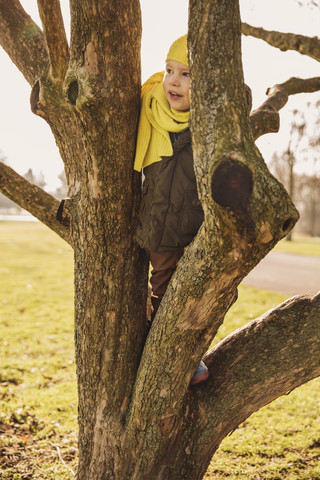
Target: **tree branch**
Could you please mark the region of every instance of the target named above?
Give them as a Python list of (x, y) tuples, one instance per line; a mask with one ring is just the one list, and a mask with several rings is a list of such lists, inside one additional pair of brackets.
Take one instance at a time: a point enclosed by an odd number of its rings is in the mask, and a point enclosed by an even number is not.
[[(184, 408), (190, 380), (203, 354), (207, 350), (227, 311), (235, 300), (237, 287), (242, 279), (253, 267), (253, 262), (258, 262), (293, 225), (297, 219), (297, 213), (284, 189), (269, 173), (252, 140), (249, 123), (246, 93), (243, 78), (240, 43), (241, 34), (238, 2), (228, 0), (199, 2), (192, 0), (189, 5), (189, 55), (191, 71), (191, 124), (195, 170), (198, 182), (199, 195), (205, 212), (204, 224), (180, 261), (160, 306), (147, 340), (143, 354), (132, 403), (131, 417), (127, 429), (139, 430), (141, 416), (155, 426), (151, 436), (146, 440), (142, 435), (132, 449), (135, 455), (147, 449), (145, 442), (162, 443), (169, 455)], [(163, 422), (168, 425), (165, 438), (162, 427)], [(149, 361), (160, 350), (156, 363)], [(143, 460), (156, 463), (155, 459), (148, 458), (148, 452)], [(156, 472), (148, 471), (149, 479)], [(253, 182), (258, 186), (253, 189)]]
[(67, 69), (69, 57), (69, 49), (59, 0), (38, 0), (38, 7), (41, 20), (43, 26), (43, 30), (49, 54), (52, 76), (63, 79)]
[(290, 95), (302, 93), (311, 93), (320, 90), (320, 77), (315, 77), (307, 79), (302, 79), (293, 77), (283, 83), (275, 85), (274, 87), (268, 89), (266, 93), (268, 97), (266, 101), (257, 109), (250, 114), (251, 127), (254, 139), (258, 138), (264, 134), (278, 131), (280, 122), (278, 112), (287, 102)]
[(242, 33), (247, 36), (251, 36), (263, 40), (272, 46), (284, 51), (293, 50), (313, 58), (318, 61), (320, 61), (320, 40), (316, 37), (308, 37), (291, 33), (285, 33), (274, 31), (270, 31), (248, 25), (247, 23), (242, 23)]
[[(225, 418), (220, 418), (218, 422), (229, 421), (230, 431), (246, 418), (258, 409), (306, 382), (320, 375), (320, 360), (319, 356), (320, 338), (320, 292), (313, 296), (299, 296), (293, 297), (238, 330), (230, 335), (208, 352), (206, 360), (212, 371), (211, 379), (207, 384), (205, 393), (202, 398), (203, 406), (208, 402), (208, 409), (206, 413), (211, 409), (211, 415), (217, 420), (212, 409), (223, 389), (228, 398), (242, 398), (241, 404), (230, 408), (225, 413)], [(225, 378), (234, 380), (230, 386), (226, 384)]]
[[(221, 441), (241, 423), (253, 413), (282, 395), (286, 394), (295, 388), (318, 376), (320, 372), (319, 350), (320, 346), (320, 292), (312, 297), (304, 296), (292, 298), (231, 334), (207, 353), (205, 361), (209, 368), (210, 376), (206, 383), (200, 388), (192, 389), (187, 410), (189, 413), (183, 438), (185, 443), (181, 451), (190, 451), (190, 461), (184, 466), (190, 475), (185, 479), (193, 479), (195, 472), (202, 468), (204, 473)], [(192, 442), (193, 438), (198, 438), (197, 442)]]
[(60, 203), (56, 198), (49, 194), (39, 187), (29, 182), (17, 173), (10, 167), (0, 161), (0, 191), (9, 198), (41, 221), (66, 241), (72, 246), (72, 242), (68, 226), (66, 228), (68, 212), (65, 208), (62, 214), (62, 220), (64, 224), (57, 220), (57, 214)]
[[(121, 108), (124, 114), (127, 109), (131, 109), (132, 99), (128, 96), (123, 97), (123, 85), (135, 83), (138, 87), (140, 98), (140, 57), (138, 65), (132, 46), (140, 43), (140, 4), (138, 0), (128, 2), (124, 0), (89, 0), (82, 2), (75, 0), (70, 0), (71, 22), (70, 61), (70, 82), (78, 81), (79, 93), (77, 104), (78, 108), (94, 103), (101, 105), (102, 101), (106, 109)], [(100, 121), (94, 128), (102, 138), (107, 136), (100, 133), (104, 127), (104, 122)], [(129, 14), (131, 20), (130, 28), (124, 29), (124, 18), (126, 22)], [(108, 85), (112, 85), (113, 91), (111, 96), (109, 95)], [(122, 78), (114, 73), (122, 69)], [(122, 38), (120, 43), (118, 36), (122, 29)], [(97, 25), (99, 25), (99, 35), (97, 35)], [(125, 99), (128, 106), (123, 105)], [(106, 121), (109, 125), (109, 116)]]
[(9, 56), (24, 76), (30, 85), (33, 85), (37, 78), (41, 77), (47, 68), (48, 64), (48, 55), (43, 34), (39, 27), (35, 24), (31, 18), (25, 11), (18, 0), (0, 0), (0, 43)]

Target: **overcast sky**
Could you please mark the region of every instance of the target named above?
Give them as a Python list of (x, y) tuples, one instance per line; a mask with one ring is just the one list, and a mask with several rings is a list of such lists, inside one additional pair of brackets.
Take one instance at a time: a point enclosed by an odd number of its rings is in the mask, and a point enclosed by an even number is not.
[[(45, 121), (31, 113), (29, 105), (30, 87), (22, 75), (0, 47), (0, 103), (1, 107), (0, 124), (0, 151), (7, 158), (7, 162), (22, 175), (31, 167), (36, 174), (42, 171), (48, 184), (46, 188), (50, 190), (59, 185), (58, 175), (64, 168), (51, 132)], [(253, 106), (257, 107), (264, 101), (266, 88), (286, 80), (291, 76), (299, 76), (303, 78), (320, 75), (320, 67), (318, 62), (295, 52), (281, 52), (258, 40), (243, 37), (243, 61), (245, 80), (253, 92)], [(188, 0), (141, 0), (143, 23), (142, 50), (142, 76), (143, 81), (154, 72), (162, 70), (167, 51), (173, 40), (187, 31)], [(320, 8), (312, 9), (299, 7), (297, 0), (240, 0), (242, 20), (255, 26), (312, 36), (319, 36), (320, 16)], [(257, 143), (266, 160), (270, 158), (273, 151), (287, 148), (288, 124), (290, 117), (290, 111), (294, 108), (303, 108), (306, 101), (314, 101), (320, 94), (298, 95), (291, 99), (281, 113), (281, 126), (280, 133), (266, 135)], [(37, 0), (20, 0), (25, 9), (40, 26), (37, 10)], [(68, 0), (61, 0), (67, 31), (69, 22)]]

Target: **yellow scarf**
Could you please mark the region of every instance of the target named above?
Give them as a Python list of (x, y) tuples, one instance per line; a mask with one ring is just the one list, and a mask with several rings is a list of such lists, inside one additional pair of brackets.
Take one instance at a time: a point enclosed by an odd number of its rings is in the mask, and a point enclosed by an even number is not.
[(141, 169), (161, 160), (165, 156), (171, 156), (173, 152), (172, 144), (170, 138), (169, 132), (180, 132), (184, 130), (188, 127), (189, 111), (185, 112), (178, 111), (171, 108), (165, 96), (162, 84), (164, 72), (160, 72), (153, 75), (143, 84), (141, 93), (142, 95), (142, 103), (138, 131), (136, 153), (134, 167), (135, 171), (141, 171)]

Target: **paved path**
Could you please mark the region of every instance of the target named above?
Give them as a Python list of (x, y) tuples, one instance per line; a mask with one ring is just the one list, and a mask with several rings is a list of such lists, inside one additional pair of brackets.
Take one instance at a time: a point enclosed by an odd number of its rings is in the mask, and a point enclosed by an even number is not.
[(249, 274), (243, 281), (243, 283), (254, 287), (286, 294), (289, 296), (305, 294), (311, 295), (317, 293), (320, 289), (320, 257), (315, 257), (285, 253), (277, 251), (271, 251)]

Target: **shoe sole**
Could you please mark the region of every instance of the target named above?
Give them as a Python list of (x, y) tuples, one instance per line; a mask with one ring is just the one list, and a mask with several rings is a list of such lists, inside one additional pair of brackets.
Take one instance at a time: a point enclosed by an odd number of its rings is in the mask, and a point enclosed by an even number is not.
[(209, 371), (207, 370), (204, 374), (200, 376), (193, 380), (191, 380), (190, 384), (193, 385), (195, 385), (203, 382), (206, 381), (209, 376)]

